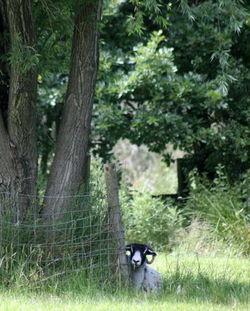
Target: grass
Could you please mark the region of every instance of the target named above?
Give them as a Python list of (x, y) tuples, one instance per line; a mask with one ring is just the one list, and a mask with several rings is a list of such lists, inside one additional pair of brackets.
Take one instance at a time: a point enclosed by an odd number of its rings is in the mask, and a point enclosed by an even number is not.
[(120, 288), (99, 289), (94, 287), (93, 285), (83, 286), (83, 281), (80, 274), (69, 277), (63, 281), (53, 282), (36, 290), (28, 289), (18, 283), (14, 288), (2, 289), (0, 293), (0, 310), (7, 311), (65, 311), (80, 311), (84, 310), (93, 311), (121, 311), (125, 310), (142, 311), (152, 310), (191, 311), (191, 310), (198, 311), (228, 311), (232, 310), (241, 311), (250, 311), (250, 270), (249, 259), (238, 257), (231, 257), (197, 256), (193, 254), (189, 255), (177, 252), (167, 256), (159, 255), (154, 265), (162, 274), (164, 278), (164, 289), (162, 293), (158, 295), (148, 295)]

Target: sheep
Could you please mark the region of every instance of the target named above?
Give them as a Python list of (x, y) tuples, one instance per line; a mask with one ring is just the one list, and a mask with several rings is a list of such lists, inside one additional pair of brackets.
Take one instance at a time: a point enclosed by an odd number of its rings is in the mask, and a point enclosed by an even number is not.
[[(129, 243), (131, 244), (126, 245), (126, 252), (128, 252), (127, 257), (129, 265), (129, 273), (132, 285), (137, 289), (142, 290), (148, 293), (159, 293), (163, 286), (163, 282), (160, 273), (149, 266), (149, 264), (152, 264), (157, 253), (149, 246), (145, 244), (133, 243)], [(152, 256), (151, 260), (147, 259), (147, 255)]]

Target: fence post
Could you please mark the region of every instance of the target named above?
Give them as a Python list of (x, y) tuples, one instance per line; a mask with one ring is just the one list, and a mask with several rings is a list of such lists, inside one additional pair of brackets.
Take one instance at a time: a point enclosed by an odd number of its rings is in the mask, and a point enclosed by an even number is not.
[(125, 251), (125, 243), (124, 232), (121, 215), (118, 190), (119, 190), (118, 181), (116, 170), (114, 164), (109, 163), (104, 165), (106, 187), (107, 195), (108, 208), (110, 223), (111, 224), (117, 251), (118, 269), (118, 273), (124, 282), (128, 282), (129, 278), (128, 266)]

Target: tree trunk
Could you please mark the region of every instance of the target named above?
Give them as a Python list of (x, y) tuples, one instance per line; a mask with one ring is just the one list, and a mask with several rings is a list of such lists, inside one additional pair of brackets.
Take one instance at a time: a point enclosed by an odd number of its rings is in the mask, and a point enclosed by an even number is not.
[(9, 31), (7, 18), (6, 5), (2, 0), (0, 0), (0, 54), (2, 58), (1, 57), (0, 64), (0, 111), (2, 114), (2, 116), (5, 126), (7, 126), (8, 101), (9, 81), (10, 72), (7, 60), (4, 56), (7, 55), (9, 48), (9, 42), (7, 34)]
[(25, 215), (30, 202), (28, 195), (36, 194), (37, 155), (36, 142), (36, 111), (35, 106), (36, 102), (37, 86), (36, 82), (37, 76), (35, 65), (32, 63), (34, 52), (35, 37), (34, 26), (32, 19), (31, 4), (29, 0), (0, 0), (2, 14), (5, 8), (6, 12), (10, 35), (11, 55), (11, 65), (9, 86), (8, 93), (8, 117), (6, 122), (1, 110), (0, 121), (0, 187), (2, 191), (18, 194), (22, 194), (19, 201), (13, 205), (13, 214), (16, 222), (22, 221)]
[(79, 186), (84, 183), (83, 176), (86, 176), (86, 159), (88, 158), (89, 144), (90, 126), (96, 79), (98, 64), (98, 21), (100, 20), (102, 0), (93, 0), (91, 1), (84, 1), (75, 18), (75, 23), (72, 47), (71, 63), (68, 87), (59, 131), (56, 144), (55, 156), (52, 165), (47, 188), (42, 215), (44, 220), (49, 222), (53, 219), (60, 219), (69, 206), (70, 202), (69, 196), (75, 193), (79, 190)]

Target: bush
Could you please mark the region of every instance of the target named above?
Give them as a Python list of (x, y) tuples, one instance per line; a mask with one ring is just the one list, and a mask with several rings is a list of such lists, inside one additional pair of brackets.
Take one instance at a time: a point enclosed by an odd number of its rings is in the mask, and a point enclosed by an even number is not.
[(173, 247), (174, 243), (174, 234), (181, 228), (183, 220), (180, 212), (171, 200), (164, 202), (157, 198), (152, 197), (152, 195), (147, 192), (143, 193), (137, 192), (133, 192), (133, 196), (126, 199), (123, 193), (122, 200), (122, 204), (124, 216), (123, 215), (126, 237), (127, 242), (139, 242), (152, 244), (152, 246), (158, 249), (169, 249)]
[(174, 248), (178, 248), (187, 251), (194, 251), (200, 253), (222, 253), (243, 255), (250, 254), (250, 190), (250, 173), (246, 175), (244, 179), (236, 184), (231, 185), (226, 177), (223, 173), (220, 167), (217, 172), (218, 175), (212, 184), (203, 179), (194, 181), (195, 186), (190, 195), (184, 207), (179, 208), (173, 200), (169, 200), (164, 202), (159, 199), (153, 197), (148, 193), (132, 192), (122, 189), (121, 201), (124, 215), (123, 217), (125, 228), (126, 239), (129, 243), (134, 241), (151, 244), (158, 249), (170, 250)]

